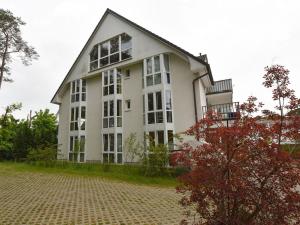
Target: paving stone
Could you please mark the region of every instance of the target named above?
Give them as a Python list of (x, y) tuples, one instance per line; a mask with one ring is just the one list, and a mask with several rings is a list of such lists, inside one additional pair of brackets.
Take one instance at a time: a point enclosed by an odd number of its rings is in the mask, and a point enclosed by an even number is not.
[(111, 181), (99, 178), (37, 173), (19, 172), (0, 174), (0, 225), (13, 224), (65, 224), (93, 224), (128, 225), (132, 224), (157, 225), (179, 224), (183, 216), (183, 210), (178, 204), (180, 197), (173, 188), (163, 188), (135, 185), (122, 182)]

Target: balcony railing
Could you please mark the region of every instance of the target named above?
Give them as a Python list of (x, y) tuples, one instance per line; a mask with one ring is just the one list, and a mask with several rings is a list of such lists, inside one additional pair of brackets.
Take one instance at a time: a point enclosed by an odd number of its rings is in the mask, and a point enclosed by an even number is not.
[(228, 92), (232, 92), (232, 81), (231, 79), (227, 79), (225, 80), (215, 81), (215, 82), (213, 86), (207, 88), (206, 90), (206, 94), (214, 94)]
[(205, 114), (209, 111), (215, 112), (221, 115), (222, 120), (232, 120), (237, 119), (239, 110), (239, 102), (231, 102), (233, 103), (217, 104), (218, 105), (204, 106), (202, 108), (203, 114), (205, 117)]

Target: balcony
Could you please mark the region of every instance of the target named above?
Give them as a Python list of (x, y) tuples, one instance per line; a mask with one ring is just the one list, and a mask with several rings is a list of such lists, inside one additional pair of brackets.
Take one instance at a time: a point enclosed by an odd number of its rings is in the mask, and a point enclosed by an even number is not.
[(207, 106), (203, 106), (202, 109), (203, 115), (205, 115), (208, 111), (212, 111), (220, 114), (223, 121), (224, 120), (232, 120), (237, 119), (239, 110), (239, 102), (233, 102), (231, 103), (219, 104)]
[(232, 92), (232, 81), (231, 79), (227, 79), (225, 80), (215, 81), (214, 85), (210, 87), (209, 86), (206, 90), (206, 93), (207, 95), (223, 93), (228, 92)]

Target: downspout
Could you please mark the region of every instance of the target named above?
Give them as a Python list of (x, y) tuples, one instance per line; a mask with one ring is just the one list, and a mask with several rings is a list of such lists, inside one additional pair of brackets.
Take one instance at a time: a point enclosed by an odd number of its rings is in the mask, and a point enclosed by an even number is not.
[(197, 78), (194, 79), (192, 83), (193, 83), (193, 91), (194, 101), (195, 117), (195, 121), (197, 124), (198, 120), (197, 107), (196, 96), (195, 89), (195, 85), (196, 81), (200, 79), (205, 76), (209, 75), (209, 73), (206, 73), (202, 75), (197, 77)]

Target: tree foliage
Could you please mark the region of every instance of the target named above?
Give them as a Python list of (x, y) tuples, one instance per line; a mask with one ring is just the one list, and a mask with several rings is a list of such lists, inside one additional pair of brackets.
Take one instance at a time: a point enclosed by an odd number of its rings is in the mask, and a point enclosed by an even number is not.
[(21, 104), (13, 104), (6, 107), (4, 114), (0, 116), (0, 160), (25, 160), (28, 156), (30, 150), (31, 152), (30, 157), (34, 159), (34, 153), (36, 153), (36, 158), (41, 157), (41, 155), (44, 151), (46, 157), (50, 155), (49, 149), (56, 149), (56, 143), (57, 127), (56, 118), (54, 114), (50, 113), (48, 109), (42, 111), (36, 112), (32, 119), (27, 118), (27, 120), (17, 120), (14, 118), (12, 113), (16, 110), (21, 110)]
[[(284, 67), (276, 65), (266, 68), (264, 87), (273, 88), (273, 99), (278, 102), (277, 107), (279, 114), (271, 114), (263, 119), (258, 119), (255, 115), (262, 106), (253, 95), (248, 98), (247, 102), (241, 105), (241, 112), (239, 117), (230, 127), (226, 127), (218, 114), (211, 112), (192, 127), (186, 133), (203, 142), (195, 148), (186, 143), (182, 146), (184, 150), (179, 159), (192, 170), (180, 178), (181, 183), (177, 190), (184, 195), (180, 202), (187, 210), (187, 215), (194, 213), (197, 217), (195, 224), (212, 225), (271, 225), (279, 224), (284, 225), (300, 223), (300, 166), (299, 159), (294, 159), (289, 152), (283, 148), (283, 143), (292, 143), (300, 138), (300, 117), (296, 115), (287, 115), (288, 111), (299, 108), (300, 102), (295, 96), (293, 90), (289, 89), (288, 71)], [(190, 207), (195, 207), (193, 212)], [(188, 222), (182, 221), (183, 225)]]
[(17, 57), (18, 55), (24, 65), (29, 65), (32, 60), (38, 58), (39, 56), (33, 47), (29, 46), (27, 42), (23, 40), (21, 33), (20, 27), (26, 24), (22, 21), (20, 17), (15, 17), (12, 12), (8, 10), (0, 9), (0, 89), (3, 81), (12, 82), (12, 79), (9, 78), (10, 74), (10, 69), (9, 64), (12, 62), (14, 53)]

